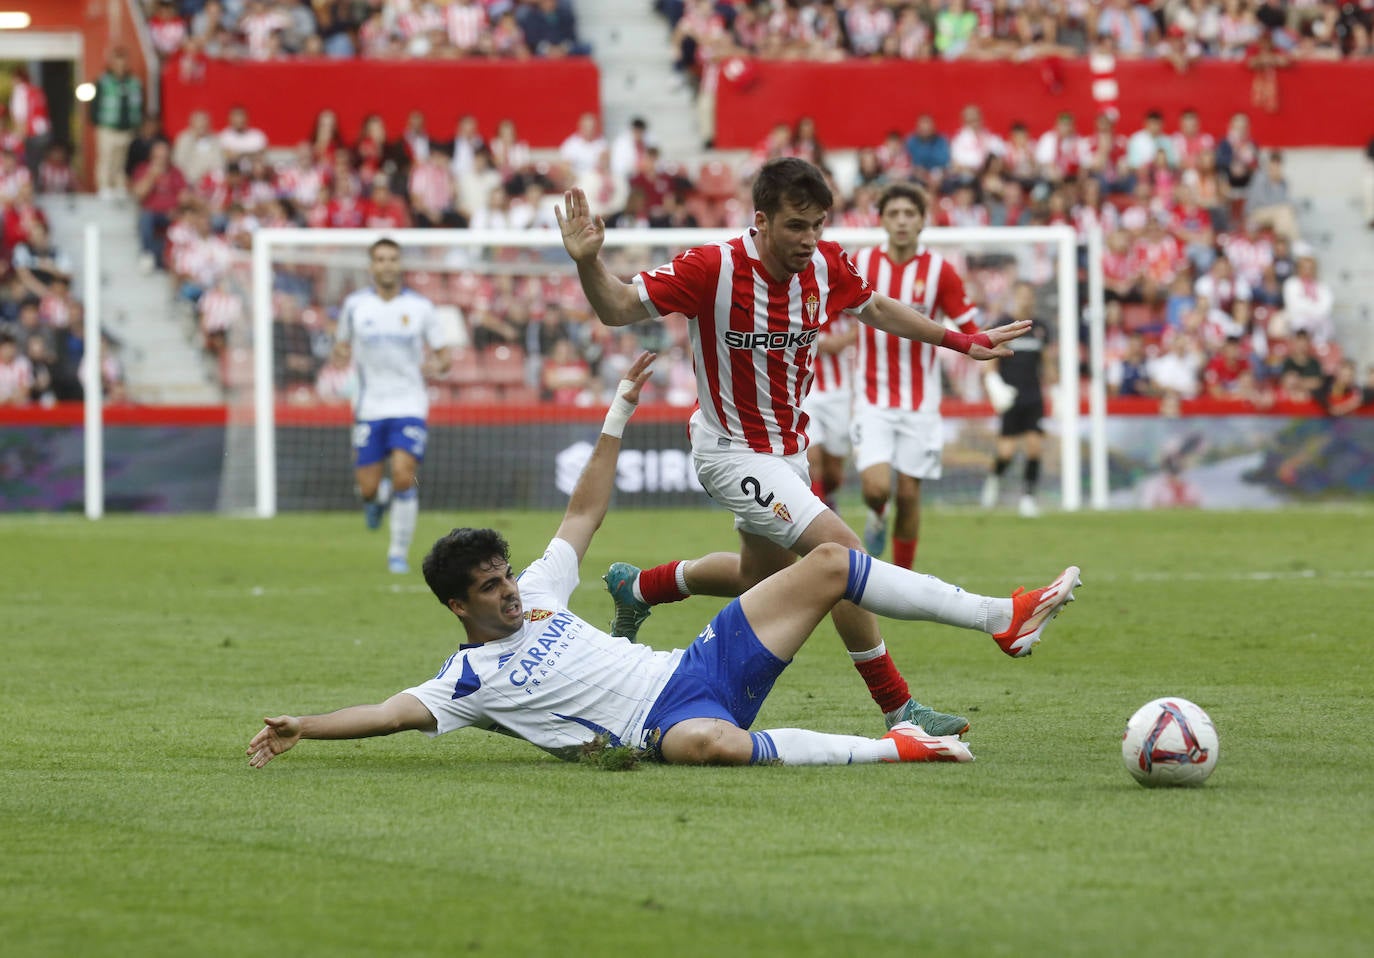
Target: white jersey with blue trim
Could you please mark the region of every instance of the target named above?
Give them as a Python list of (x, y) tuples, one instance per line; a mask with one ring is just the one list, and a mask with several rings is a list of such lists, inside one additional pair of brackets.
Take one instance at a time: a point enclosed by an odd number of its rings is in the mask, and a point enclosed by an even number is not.
[(428, 411), (428, 394), (421, 367), (425, 345), (436, 350), (448, 345), (446, 334), (439, 322), (432, 301), (404, 287), (390, 300), (382, 299), (372, 287), (353, 292), (344, 302), (338, 324), (337, 339), (351, 344), (358, 385), (354, 414), (360, 422), (394, 418), (426, 418)]
[(602, 735), (613, 745), (647, 746), (646, 715), (679, 664), (683, 650), (664, 652), (604, 632), (568, 610), (568, 601), (579, 581), (577, 553), (568, 542), (554, 538), (541, 558), (530, 565), (517, 579), (526, 621), (519, 631), (506, 639), (460, 648), (430, 681), (404, 691), (420, 700), (437, 720), (435, 735), (470, 726), (514, 735), (563, 758), (576, 758), (579, 747)]

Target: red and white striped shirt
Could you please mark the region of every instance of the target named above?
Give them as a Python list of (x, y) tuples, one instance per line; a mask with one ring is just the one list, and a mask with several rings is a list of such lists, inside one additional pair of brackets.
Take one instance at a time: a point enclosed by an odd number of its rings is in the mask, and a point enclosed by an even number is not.
[[(854, 369), (856, 350), (852, 344), (837, 353), (824, 353), (817, 350), (815, 359), (812, 392), (818, 394), (852, 394), (855, 375)], [(842, 313), (822, 329), (821, 338), (846, 335), (857, 322)]]
[(447, 166), (430, 163), (422, 163), (414, 166), (409, 177), (409, 193), (412, 201), (416, 206), (426, 210), (441, 212), (452, 208), (454, 200), (454, 189), (453, 178)]
[(808, 447), (807, 417), (799, 406), (811, 387), (814, 344), (821, 328), (844, 311), (859, 313), (872, 301), (873, 292), (839, 244), (821, 240), (806, 269), (779, 282), (767, 274), (760, 261), (753, 231), (727, 241), (688, 249), (668, 264), (636, 275), (634, 282), (641, 300), (654, 318), (678, 311), (688, 317), (697, 381), (699, 423), (708, 439), (714, 435), (719, 446), (741, 445), (760, 453), (791, 455)]
[[(857, 360), (859, 400), (879, 408), (938, 413), (941, 397), (941, 378), (936, 346), (902, 338), (866, 325), (860, 329)], [(977, 309), (968, 297), (959, 274), (941, 254), (920, 248), (915, 256), (901, 264), (888, 259), (886, 243), (882, 247), (862, 249), (855, 257), (858, 270), (876, 291), (916, 308), (937, 321), (943, 319), (958, 325), (964, 332), (977, 332)]]
[(226, 331), (235, 325), (243, 323), (246, 317), (244, 301), (240, 296), (231, 290), (216, 287), (206, 291), (199, 301), (201, 317), (201, 328), (206, 333)]
[(431, 3), (423, 3), (397, 16), (397, 28), (407, 40), (427, 35), (432, 31), (445, 29), (444, 14)]
[(172, 13), (167, 15), (155, 14), (149, 18), (147, 25), (152, 45), (161, 56), (167, 57), (176, 52), (184, 43), (188, 34), (187, 23), (178, 15)]
[(16, 198), (24, 185), (32, 183), (32, 178), (28, 169), (23, 166), (17, 166), (6, 172), (0, 172), (0, 201), (11, 202)]
[(302, 207), (309, 207), (315, 203), (325, 182), (325, 176), (322, 170), (315, 166), (303, 167), (292, 165), (276, 170), (275, 191), (278, 198), (287, 199)]
[(486, 10), (477, 2), (464, 3), (455, 3), (448, 6), (445, 11), (445, 15), (448, 37), (453, 46), (463, 52), (471, 52), (479, 47), (488, 28), (488, 19)]
[(273, 8), (247, 14), (240, 19), (239, 30), (245, 35), (249, 60), (266, 60), (271, 56), (270, 39), (273, 33), (290, 29), (292, 25), (288, 16), (279, 9)]

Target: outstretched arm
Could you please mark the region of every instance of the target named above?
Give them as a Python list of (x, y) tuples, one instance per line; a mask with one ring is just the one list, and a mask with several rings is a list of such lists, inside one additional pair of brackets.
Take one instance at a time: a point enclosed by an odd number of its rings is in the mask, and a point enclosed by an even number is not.
[(622, 281), (611, 273), (598, 257), (605, 238), (605, 224), (601, 217), (592, 215), (585, 194), (579, 188), (566, 191), (564, 207), (554, 206), (554, 212), (560, 227), (565, 248), (576, 264), (581, 285), (593, 310), (604, 325), (615, 327), (624, 326), (650, 317), (650, 312), (641, 301), (633, 285)]
[(598, 441), (574, 488), (564, 518), (555, 536), (572, 545), (580, 562), (585, 554), (593, 536), (606, 515), (613, 490), (623, 428), (637, 406), (643, 384), (648, 380), (655, 353), (645, 352), (640, 354), (619, 385)]
[(876, 328), (904, 338), (953, 349), (977, 360), (984, 360), (1011, 355), (1011, 350), (1001, 344), (1026, 334), (1032, 325), (1029, 321), (1016, 322), (971, 335), (950, 330), (895, 299), (876, 293), (873, 300), (858, 316), (861, 321)]
[(437, 722), (427, 708), (411, 694), (401, 692), (378, 704), (354, 706), (323, 715), (292, 716), (286, 715), (264, 718), (264, 728), (254, 736), (246, 750), (251, 767), (261, 768), (277, 756), (292, 748), (302, 739), (353, 739), (386, 735), (405, 730), (434, 730)]

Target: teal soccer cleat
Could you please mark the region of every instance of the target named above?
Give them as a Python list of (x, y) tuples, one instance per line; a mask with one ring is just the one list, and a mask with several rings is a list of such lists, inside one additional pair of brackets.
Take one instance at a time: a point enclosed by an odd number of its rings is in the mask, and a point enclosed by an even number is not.
[(651, 605), (634, 596), (633, 587), (641, 569), (629, 563), (617, 562), (612, 564), (603, 579), (614, 602), (614, 615), (611, 626), (611, 635), (624, 637), (634, 641), (640, 628), (652, 612)]

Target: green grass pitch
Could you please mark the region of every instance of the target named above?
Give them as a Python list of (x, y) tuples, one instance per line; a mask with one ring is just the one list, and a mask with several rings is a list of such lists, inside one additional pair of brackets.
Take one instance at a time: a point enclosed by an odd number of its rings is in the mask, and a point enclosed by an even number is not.
[[(19, 956), (482, 955), (617, 956), (1366, 955), (1374, 945), (1374, 762), (1369, 624), (1374, 607), (1374, 510), (1350, 507), (1277, 513), (1086, 514), (1026, 520), (932, 509), (922, 535), (920, 567), (978, 592), (1041, 584), (1070, 562), (1083, 566), (1084, 588), (1030, 660), (1009, 660), (985, 637), (927, 624), (886, 623), (887, 644), (923, 702), (971, 716), (973, 765), (720, 769), (645, 767), (623, 774), (556, 762), (528, 745), (476, 732), (306, 744), (258, 772), (242, 753), (264, 714), (317, 711), (378, 699), (434, 674), (462, 632), (414, 576), (386, 574), (383, 535), (366, 533), (360, 515), (292, 516), (266, 522), (212, 518), (11, 518), (0, 522), (3, 669), (0, 676), (0, 954)], [(1119, 732), (1138, 705), (1161, 694), (1181, 694), (1207, 708), (1220, 730), (1221, 763), (1201, 790), (1145, 791), (1120, 764)], [(881, 721), (827, 622), (781, 679), (758, 724), (878, 735)], [(574, 609), (599, 622), (611, 608), (597, 577), (614, 558), (646, 564), (734, 546), (724, 513), (613, 511), (586, 562)], [(557, 524), (553, 514), (422, 515), (416, 552), (454, 524), (494, 524), (509, 532), (518, 566), (536, 556)], [(657, 609), (643, 637), (662, 648), (686, 644), (723, 602), (701, 598)]]

